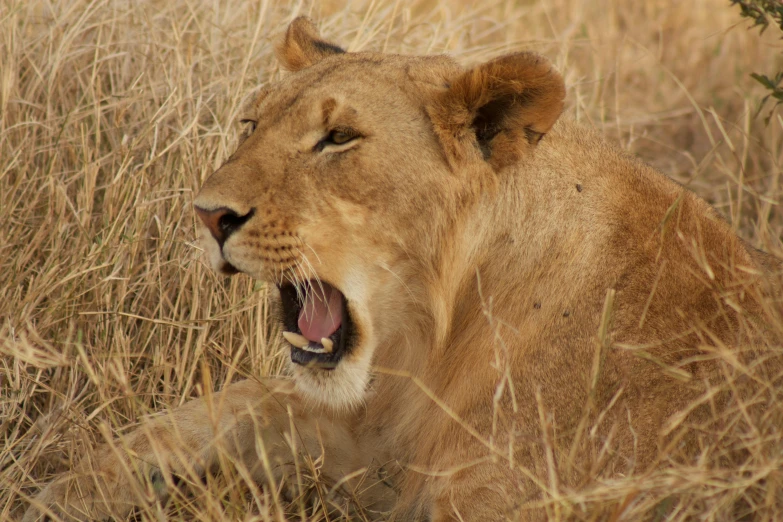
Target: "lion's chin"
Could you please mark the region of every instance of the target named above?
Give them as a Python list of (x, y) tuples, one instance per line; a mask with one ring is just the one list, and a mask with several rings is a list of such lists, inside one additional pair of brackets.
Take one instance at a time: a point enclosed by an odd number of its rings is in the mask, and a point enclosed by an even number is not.
[(348, 412), (356, 409), (364, 403), (370, 379), (370, 357), (353, 357), (348, 360), (344, 360), (332, 370), (327, 372), (294, 364), (290, 365), (297, 390), (302, 396), (318, 407), (331, 409), (336, 412)]

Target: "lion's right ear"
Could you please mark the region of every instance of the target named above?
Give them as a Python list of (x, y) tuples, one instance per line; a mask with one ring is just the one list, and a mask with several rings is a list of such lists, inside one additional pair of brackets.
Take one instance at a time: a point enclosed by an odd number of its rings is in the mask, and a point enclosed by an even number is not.
[(484, 159), (497, 171), (520, 160), (526, 152), (530, 152), (550, 129), (563, 111), (565, 88), (562, 78), (547, 59), (534, 53), (522, 52), (500, 57), (464, 72), (451, 81), (447, 89), (439, 93), (428, 107), (429, 114), (452, 168), (459, 168), (459, 164), (472, 159)]
[(346, 53), (343, 49), (336, 45), (322, 39), (312, 21), (306, 17), (300, 16), (292, 21), (287, 30), (283, 40), (276, 49), (278, 58), (285, 68), (291, 71), (296, 71), (310, 66), (331, 55)]

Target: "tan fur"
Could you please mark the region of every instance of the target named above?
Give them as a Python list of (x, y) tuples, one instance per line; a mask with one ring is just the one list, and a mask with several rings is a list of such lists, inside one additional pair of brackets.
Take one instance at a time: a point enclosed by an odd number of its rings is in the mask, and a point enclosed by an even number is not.
[[(581, 126), (558, 120), (565, 95), (562, 79), (544, 58), (530, 53), (511, 54), (466, 70), (448, 58), (348, 53), (320, 39), (311, 22), (300, 18), (290, 26), (278, 54), (293, 74), (263, 92), (246, 117), (256, 126), (230, 159), (206, 182), (195, 204), (203, 210), (228, 209), (249, 219), (220, 247), (205, 228), (202, 239), (216, 268), (232, 266), (256, 278), (272, 282), (321, 278), (342, 291), (357, 329), (356, 347), (332, 372), (291, 365), (292, 379), (233, 383), (215, 397), (192, 402), (125, 438), (116, 452), (104, 447), (96, 459), (44, 489), (25, 518), (31, 521), (42, 506), (80, 518), (127, 512), (137, 490), (160, 468), (163, 476), (198, 474), (215, 465), (221, 446), (262, 481), (268, 479), (258, 453), (258, 438), (274, 461), (288, 465), (294, 457), (284, 438), (293, 414), (301, 449), (324, 457), (324, 477), (335, 482), (359, 469), (364, 477), (399, 468), (400, 473), (370, 489), (357, 478), (344, 484), (374, 510), (392, 509), (393, 520), (498, 520), (551, 493), (552, 483), (579, 488), (588, 477), (639, 474), (669, 458), (691, 458), (701, 441), (686, 425), (710, 420), (709, 407), (690, 407), (716, 380), (714, 348), (745, 346), (759, 333), (752, 318), (761, 314), (762, 272), (780, 268), (767, 255), (750, 251), (703, 200)], [(353, 128), (362, 138), (317, 150), (316, 144), (333, 128)], [(138, 466), (143, 482), (132, 484), (122, 466)], [(523, 520), (542, 518), (542, 511), (526, 508), (516, 514)], [(153, 492), (164, 498), (169, 487), (158, 480)]]

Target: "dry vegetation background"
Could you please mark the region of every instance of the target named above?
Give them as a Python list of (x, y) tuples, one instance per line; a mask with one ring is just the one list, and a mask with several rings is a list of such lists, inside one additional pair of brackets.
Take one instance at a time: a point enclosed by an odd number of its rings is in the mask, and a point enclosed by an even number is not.
[[(448, 52), (470, 63), (511, 50), (534, 49), (550, 57), (564, 73), (569, 88), (567, 116), (597, 128), (713, 203), (750, 244), (782, 256), (783, 120), (776, 114), (767, 128), (754, 114), (764, 91), (747, 75), (781, 70), (781, 42), (772, 32), (761, 38), (726, 0), (534, 0), (469, 2), (372, 0), (343, 3), (177, 0), (143, 2), (114, 0), (32, 1), (0, 0), (0, 520), (19, 518), (30, 496), (103, 437), (127, 432), (147, 413), (171, 407), (242, 376), (280, 373), (284, 354), (266, 327), (265, 288), (243, 276), (226, 279), (209, 271), (194, 240), (192, 200), (200, 183), (232, 152), (239, 128), (235, 118), (242, 98), (256, 86), (281, 75), (272, 51), (274, 40), (295, 15), (305, 13), (318, 20), (324, 35), (352, 49), (418, 54)], [(728, 434), (727, 443), (754, 446), (756, 459), (735, 468), (701, 462), (637, 479), (621, 479), (559, 498), (564, 518), (612, 520), (682, 520), (783, 519), (782, 407), (762, 394), (765, 427)], [(181, 520), (252, 519), (336, 519), (318, 507), (282, 503), (274, 492), (262, 491), (229, 476), (194, 485), (197, 493), (165, 507), (149, 505), (137, 515), (144, 520), (160, 519), (162, 512)]]

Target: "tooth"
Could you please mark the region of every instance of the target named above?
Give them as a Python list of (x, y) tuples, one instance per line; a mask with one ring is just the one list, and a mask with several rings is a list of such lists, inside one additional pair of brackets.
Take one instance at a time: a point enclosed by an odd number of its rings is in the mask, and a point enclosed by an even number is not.
[(333, 349), (333, 341), (327, 338), (321, 338), (321, 343), (324, 347), (324, 353), (332, 353)]
[(295, 333), (286, 331), (282, 333), (283, 337), (292, 345), (301, 349), (306, 349), (308, 346), (310, 341), (303, 336)]

